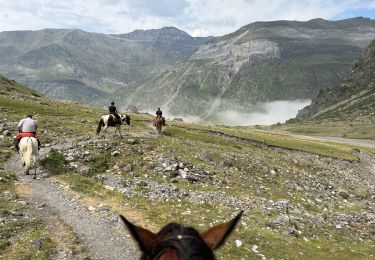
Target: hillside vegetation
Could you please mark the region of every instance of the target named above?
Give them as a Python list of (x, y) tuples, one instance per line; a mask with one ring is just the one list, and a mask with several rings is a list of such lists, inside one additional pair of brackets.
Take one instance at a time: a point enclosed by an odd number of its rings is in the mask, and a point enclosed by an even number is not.
[[(27, 113), (33, 113), (40, 126), (40, 133), (45, 152), (51, 147), (47, 157), (41, 157), (45, 169), (57, 168), (63, 155), (63, 170), (50, 174), (46, 177), (61, 185), (66, 193), (80, 203), (93, 216), (108, 219), (115, 225), (118, 213), (123, 214), (139, 225), (157, 231), (168, 222), (173, 221), (192, 226), (201, 231), (215, 224), (229, 219), (244, 208), (245, 214), (237, 228), (226, 243), (217, 253), (219, 259), (258, 259), (262, 257), (278, 259), (298, 259), (302, 257), (320, 259), (371, 258), (375, 255), (374, 224), (374, 183), (367, 165), (373, 165), (374, 149), (320, 141), (308, 141), (254, 129), (196, 125), (169, 121), (161, 136), (157, 136), (150, 125), (152, 115), (132, 115), (132, 126), (123, 126), (124, 138), (113, 136), (114, 129), (109, 129), (105, 136), (94, 136), (98, 120), (105, 111), (71, 102), (33, 96), (14, 90), (11, 95), (0, 95), (1, 132), (8, 131), (9, 135), (1, 134), (3, 160), (1, 174), (7, 178), (7, 183), (21, 173), (7, 171), (6, 165), (15, 153), (9, 150), (16, 122)], [(7, 257), (24, 246), (32, 256), (40, 251), (21, 238), (27, 229), (18, 229), (9, 236), (2, 235), (13, 223), (9, 211), (1, 211), (0, 255)], [(46, 255), (51, 255), (60, 242), (51, 235), (37, 233), (35, 240), (41, 241)], [(80, 254), (77, 245), (72, 242), (68, 246), (74, 254)], [(17, 197), (9, 197), (8, 204), (17, 204)], [(41, 237), (49, 237), (52, 243), (44, 243)], [(8, 187), (0, 186), (3, 193)]]
[(81, 101), (101, 106), (107, 104), (110, 98), (122, 104), (124, 110), (131, 104), (143, 110), (161, 107), (172, 115), (193, 115), (208, 119), (214, 118), (216, 112), (229, 109), (239, 112), (252, 112), (258, 109), (258, 103), (277, 100), (312, 99), (322, 90), (339, 84), (349, 70), (354, 60), (375, 36), (375, 21), (364, 18), (355, 18), (338, 21), (327, 21), (320, 18), (304, 22), (288, 21), (256, 22), (245, 26), (230, 34), (219, 37), (192, 37), (186, 33), (175, 28), (167, 27), (155, 30), (138, 30), (127, 34), (111, 35), (91, 33), (78, 30), (63, 30), (47, 29), (39, 31), (0, 32), (0, 72), (9, 77), (23, 83), (48, 96)]
[(29, 86), (48, 96), (83, 101), (91, 104), (99, 98), (107, 95), (131, 83), (149, 78), (165, 68), (189, 57), (203, 43), (210, 38), (195, 38), (175, 28), (166, 27), (158, 30), (138, 31), (129, 34), (109, 35), (85, 32), (80, 30), (64, 29), (48, 29), (37, 31), (18, 31), (0, 32), (0, 72)]
[(375, 24), (372, 20), (361, 18), (355, 18), (339, 21), (328, 21), (321, 19), (316, 19), (305, 22), (287, 21), (260, 22), (247, 25), (232, 33), (222, 37), (218, 37), (203, 45), (188, 60), (158, 74), (150, 79), (125, 87), (118, 93), (129, 104), (138, 104), (143, 109), (161, 106), (171, 114), (176, 115), (198, 115), (206, 118), (215, 117), (216, 112), (226, 110), (232, 110), (240, 112), (253, 112), (258, 109), (256, 104), (264, 102), (278, 100), (310, 99), (316, 97), (319, 91), (338, 85), (350, 69), (354, 60), (361, 52), (375, 37)]
[(339, 86), (326, 91), (321, 91), (317, 98), (313, 100), (311, 104), (300, 111), (296, 119), (290, 120), (288, 125), (280, 127), (289, 131), (312, 134), (338, 136), (356, 138), (375, 139), (375, 41), (373, 41), (364, 51), (354, 64), (352, 70)]

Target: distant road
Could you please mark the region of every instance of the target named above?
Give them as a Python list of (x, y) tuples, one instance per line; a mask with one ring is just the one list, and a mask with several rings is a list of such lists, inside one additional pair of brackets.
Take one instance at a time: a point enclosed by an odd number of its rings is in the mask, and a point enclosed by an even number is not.
[(359, 139), (352, 139), (336, 137), (324, 136), (308, 136), (304, 135), (292, 134), (284, 132), (281, 133), (286, 134), (293, 137), (307, 139), (313, 140), (328, 141), (336, 142), (340, 143), (344, 143), (357, 146), (367, 147), (371, 148), (375, 148), (375, 140)]

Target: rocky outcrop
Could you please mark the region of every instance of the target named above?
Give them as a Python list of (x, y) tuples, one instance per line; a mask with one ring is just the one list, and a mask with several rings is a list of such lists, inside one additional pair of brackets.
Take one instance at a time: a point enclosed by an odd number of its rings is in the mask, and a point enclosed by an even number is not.
[(153, 76), (170, 65), (186, 60), (204, 43), (208, 41), (211, 37), (193, 37), (175, 28), (166, 28), (144, 31), (136, 31), (132, 33), (119, 35), (109, 35), (85, 32), (80, 30), (60, 29), (48, 29), (37, 31), (18, 31), (0, 32), (0, 72), (51, 97), (64, 98), (82, 101), (89, 103), (95, 103), (100, 97), (106, 97), (115, 90), (126, 87), (130, 83), (141, 81)]
[(331, 114), (335, 114), (341, 111), (345, 113), (349, 119), (353, 115), (359, 116), (370, 115), (375, 115), (375, 41), (373, 41), (354, 64), (351, 72), (340, 85), (330, 90), (321, 92), (316, 99), (313, 100), (311, 105), (306, 107), (300, 111), (297, 117), (302, 118), (324, 116), (328, 116)]
[(179, 115), (195, 115), (214, 118), (217, 111), (226, 110), (234, 110), (240, 112), (250, 112), (257, 103), (276, 100), (310, 99), (315, 97), (321, 89), (327, 89), (339, 83), (350, 69), (350, 64), (371, 41), (375, 36), (375, 22), (371, 20), (362, 18), (357, 18), (338, 21), (328, 21), (321, 19), (304, 22), (286, 21), (263, 22), (250, 24), (231, 34), (215, 38), (203, 45), (186, 61), (165, 71), (150, 79), (118, 93), (121, 96), (127, 97), (129, 104), (137, 104), (142, 111), (152, 107), (164, 107), (170, 114)]
[(356, 18), (337, 21), (327, 21), (320, 18), (305, 22), (289, 21), (258, 22), (247, 25), (230, 34), (219, 37), (193, 37), (182, 31), (172, 27), (167, 27), (155, 30), (139, 30), (126, 34), (110, 35), (90, 33), (79, 30), (61, 30), (49, 29), (38, 31), (0, 32), (0, 72), (25, 84), (48, 96), (78, 100), (101, 106), (107, 105), (109, 99), (118, 102), (124, 110), (130, 105), (137, 106), (141, 111), (161, 107), (172, 115), (190, 115), (215, 118), (215, 112), (223, 110), (234, 110), (238, 112), (251, 112), (258, 103), (277, 100), (309, 99), (316, 97), (321, 89), (327, 89), (339, 84), (350, 69), (350, 65), (370, 41), (375, 38), (375, 21), (363, 18)]

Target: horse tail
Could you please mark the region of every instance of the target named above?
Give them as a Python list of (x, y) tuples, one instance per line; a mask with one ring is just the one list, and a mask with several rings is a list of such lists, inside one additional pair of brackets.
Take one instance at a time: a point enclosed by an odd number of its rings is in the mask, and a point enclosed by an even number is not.
[(26, 150), (24, 154), (23, 155), (23, 159), (25, 172), (28, 172), (31, 166), (31, 161), (33, 153), (33, 142), (31, 138), (28, 138), (26, 142)]
[(102, 126), (104, 126), (104, 122), (103, 118), (101, 118), (98, 125), (97, 129), (96, 134), (99, 134), (101, 130)]
[(125, 117), (126, 123), (128, 125), (130, 125), (130, 121), (131, 119), (129, 115), (126, 115), (126, 119)]

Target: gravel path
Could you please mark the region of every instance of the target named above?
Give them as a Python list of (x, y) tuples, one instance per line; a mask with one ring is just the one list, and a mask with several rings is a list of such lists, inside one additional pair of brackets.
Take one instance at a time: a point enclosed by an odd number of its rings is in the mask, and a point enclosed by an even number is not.
[[(364, 147), (375, 148), (375, 142), (374, 140), (358, 139), (353, 139), (336, 137), (322, 136), (308, 136), (304, 135), (288, 134), (289, 135), (296, 138), (300, 138), (312, 140), (329, 141), (335, 142), (344, 143), (356, 146), (360, 146)], [(283, 134), (285, 134), (284, 131)]]
[[(27, 186), (30, 191), (30, 198), (34, 204), (43, 205), (43, 210), (52, 217), (57, 215), (67, 224), (73, 229), (80, 239), (81, 243), (85, 246), (91, 259), (139, 259), (139, 256), (131, 241), (131, 239), (124, 231), (124, 227), (118, 216), (114, 215), (110, 216), (97, 216), (90, 213), (87, 208), (83, 206), (71, 196), (65, 192), (63, 187), (59, 184), (54, 182), (38, 170), (37, 179), (33, 180), (31, 175), (28, 176), (20, 174), (18, 176), (19, 181)], [(4, 165), (4, 169), (21, 173), (21, 163), (19, 157), (9, 159)], [(43, 149), (42, 153), (45, 153), (47, 149)]]

